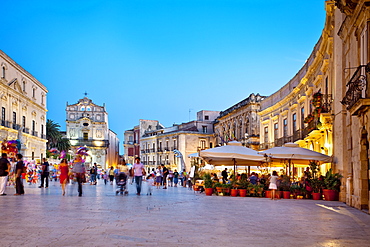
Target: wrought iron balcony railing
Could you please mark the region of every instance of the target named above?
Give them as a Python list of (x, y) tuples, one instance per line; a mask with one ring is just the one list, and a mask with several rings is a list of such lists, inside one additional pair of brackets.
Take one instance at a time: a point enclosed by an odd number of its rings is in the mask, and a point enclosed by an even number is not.
[(366, 65), (362, 65), (357, 68), (349, 82), (347, 84), (347, 90), (345, 96), (341, 102), (341, 103), (347, 107), (347, 110), (351, 110), (352, 107), (361, 99), (369, 98), (369, 96), (367, 92), (367, 78), (366, 74), (370, 72), (370, 63)]

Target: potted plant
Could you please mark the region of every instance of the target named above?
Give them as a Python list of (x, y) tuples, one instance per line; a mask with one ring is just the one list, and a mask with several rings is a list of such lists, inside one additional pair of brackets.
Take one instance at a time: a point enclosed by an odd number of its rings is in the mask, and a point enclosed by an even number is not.
[(211, 196), (213, 192), (213, 182), (211, 178), (211, 175), (209, 173), (205, 173), (203, 176), (205, 190), (205, 194), (208, 196)]
[(231, 182), (231, 188), (232, 186), (230, 193), (231, 196), (236, 197), (238, 194), (238, 186), (237, 181), (233, 179)]
[(223, 189), (223, 187), (221, 183), (218, 182), (214, 184), (214, 188), (215, 187), (218, 194), (218, 195), (222, 195)]
[(302, 188), (297, 184), (293, 184), (290, 186), (290, 190), (291, 192), (294, 196), (294, 198), (298, 199), (299, 197), (300, 195), (301, 197), (302, 192)]
[(230, 195), (230, 190), (232, 186), (231, 184), (223, 184), (223, 194), (226, 195)]
[(340, 180), (343, 176), (338, 173), (333, 173), (332, 168), (330, 168), (327, 172), (324, 178), (323, 183), (323, 192), (325, 200), (330, 201), (338, 201), (339, 199), (339, 193), (341, 182)]
[(308, 173), (307, 177), (309, 184), (312, 189), (312, 196), (313, 200), (320, 200), (321, 198), (321, 190), (323, 185), (323, 181), (318, 177), (318, 171), (319, 165), (317, 161), (310, 161), (309, 166), (311, 170), (311, 173)]
[(247, 187), (248, 189), (249, 182), (246, 177), (243, 177), (243, 174), (241, 178), (238, 182), (239, 194), (240, 197), (246, 197), (247, 193)]
[(323, 185), (323, 181), (318, 178), (313, 178), (309, 180), (309, 182), (312, 188), (312, 196), (313, 200), (320, 200), (321, 198), (321, 189)]
[(285, 174), (280, 182), (279, 188), (278, 188), (283, 194), (283, 196), (279, 198), (290, 199), (290, 178), (287, 176)]

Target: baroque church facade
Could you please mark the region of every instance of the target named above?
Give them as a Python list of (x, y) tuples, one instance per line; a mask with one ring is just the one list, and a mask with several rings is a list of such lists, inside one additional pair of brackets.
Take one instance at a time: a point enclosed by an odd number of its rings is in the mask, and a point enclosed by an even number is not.
[(95, 163), (101, 168), (106, 169), (112, 166), (117, 166), (119, 159), (119, 140), (116, 133), (109, 129), (108, 120), (108, 114), (105, 108), (105, 105), (101, 106), (94, 104), (92, 100), (87, 97), (82, 98), (75, 104), (67, 105), (66, 110), (66, 136), (70, 141), (72, 148), (77, 148), (81, 146), (87, 146), (89, 155), (86, 159), (86, 163), (89, 167)]

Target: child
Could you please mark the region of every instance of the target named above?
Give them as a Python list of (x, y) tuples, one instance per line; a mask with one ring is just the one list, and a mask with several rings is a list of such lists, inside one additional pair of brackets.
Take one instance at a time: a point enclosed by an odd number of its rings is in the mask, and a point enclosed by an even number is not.
[(152, 195), (152, 187), (154, 183), (154, 176), (151, 174), (149, 174), (146, 179), (147, 183), (148, 181), (148, 186), (147, 195)]
[(105, 170), (103, 174), (104, 184), (106, 185), (107, 184), (108, 176)]

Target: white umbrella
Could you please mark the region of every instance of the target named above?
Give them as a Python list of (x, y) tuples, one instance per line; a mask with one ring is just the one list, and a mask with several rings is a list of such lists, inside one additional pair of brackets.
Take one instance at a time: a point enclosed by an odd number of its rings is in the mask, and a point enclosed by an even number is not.
[(265, 154), (269, 156), (273, 161), (276, 160), (288, 160), (293, 163), (296, 164), (308, 165), (310, 161), (319, 161), (325, 163), (331, 162), (331, 157), (318, 152), (313, 151), (308, 149), (299, 147), (299, 145), (294, 143), (286, 143), (284, 146), (280, 147), (276, 147), (272, 148), (259, 152), (261, 154)]
[(231, 141), (226, 146), (222, 146), (210, 149), (200, 151), (200, 157), (207, 161), (207, 163), (214, 165), (227, 165), (234, 164), (234, 174), (236, 169), (236, 165), (253, 166), (257, 166), (264, 162), (265, 158), (256, 151), (252, 149), (245, 147), (239, 142)]
[[(299, 145), (294, 143), (286, 143), (284, 146), (271, 148), (260, 152), (259, 153), (269, 157), (273, 163), (271, 164), (278, 163), (284, 163), (288, 164), (289, 170), (290, 175), (290, 168), (292, 163), (294, 168), (295, 164), (296, 165), (301, 165), (305, 166), (309, 165), (310, 161), (318, 161), (323, 163), (327, 163), (331, 162), (332, 158), (331, 157), (311, 150), (304, 148), (299, 147)], [(294, 176), (294, 169), (293, 170), (293, 178)]]

